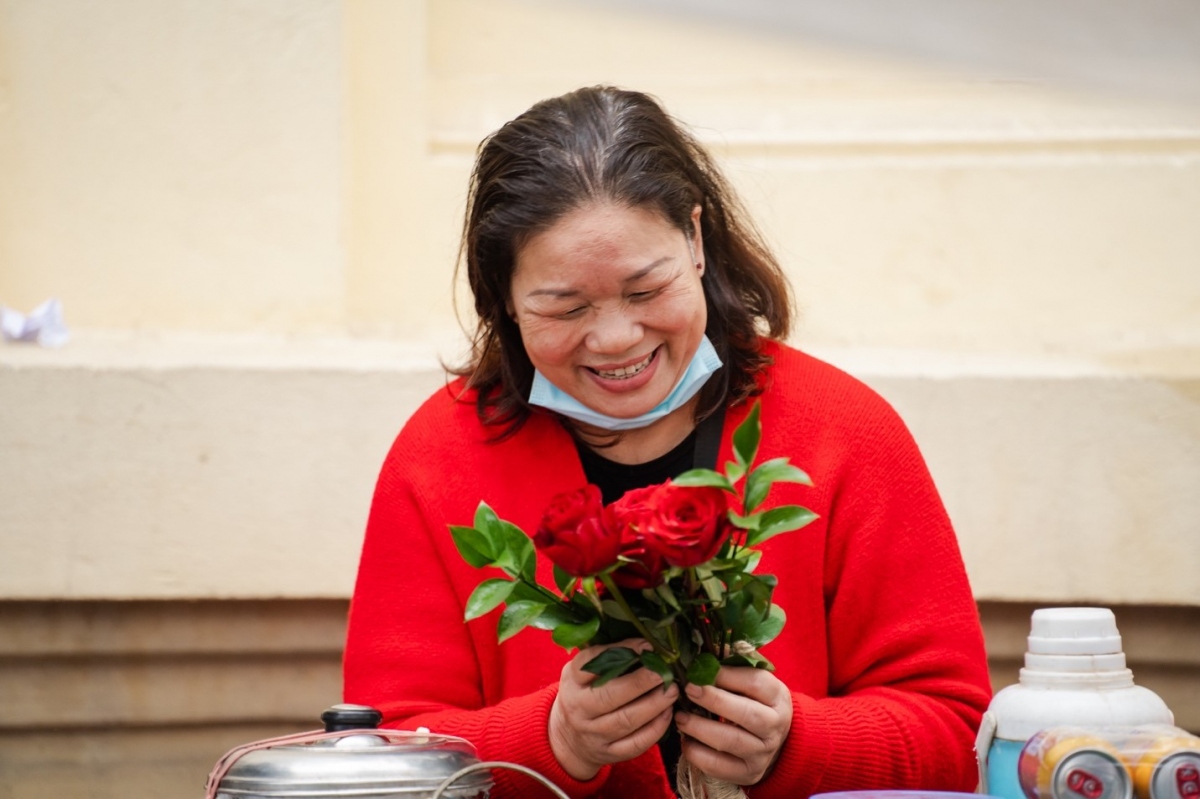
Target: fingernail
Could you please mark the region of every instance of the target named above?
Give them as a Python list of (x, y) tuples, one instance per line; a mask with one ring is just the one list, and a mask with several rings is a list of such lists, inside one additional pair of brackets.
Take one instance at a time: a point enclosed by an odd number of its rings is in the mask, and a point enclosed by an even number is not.
[(676, 724), (679, 726), (683, 726), (690, 722), (691, 714), (682, 711), (676, 713), (675, 718)]
[(693, 684), (689, 684), (686, 689), (687, 695), (692, 698), (699, 698), (702, 694), (702, 688), (699, 686)]

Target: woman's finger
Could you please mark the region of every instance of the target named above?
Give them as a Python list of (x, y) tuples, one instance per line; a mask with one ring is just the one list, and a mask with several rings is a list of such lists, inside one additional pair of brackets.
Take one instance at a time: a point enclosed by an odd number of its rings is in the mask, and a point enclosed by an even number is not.
[(763, 749), (764, 741), (752, 732), (736, 724), (714, 719), (708, 719), (694, 713), (678, 712), (675, 717), (680, 732), (712, 749), (746, 759)]
[(761, 737), (765, 737), (778, 729), (782, 715), (790, 724), (791, 710), (791, 697), (785, 685), (770, 673), (759, 669), (736, 667), (721, 667), (714, 686), (687, 686), (689, 699), (715, 716), (742, 727)]
[(697, 769), (710, 777), (739, 785), (751, 785), (761, 779), (761, 775), (745, 761), (729, 753), (716, 750), (694, 739), (684, 738), (681, 747), (682, 756)]
[(610, 711), (594, 719), (593, 724), (595, 730), (613, 740), (621, 739), (651, 723), (665, 712), (669, 721), (671, 711), (678, 696), (678, 688), (673, 685), (665, 689), (654, 687), (628, 703), (621, 704)]
[(647, 723), (612, 742), (608, 747), (612, 762), (619, 762), (636, 757), (656, 745), (665, 733), (670, 723), (673, 711), (672, 707), (668, 706), (650, 719)]
[(718, 672), (715, 683), (716, 687), (747, 697), (768, 706), (777, 706), (788, 693), (786, 686), (771, 672), (763, 669), (747, 667), (722, 667)]
[[(595, 688), (588, 683), (578, 684), (578, 690), (573, 692), (573, 704), (577, 704), (580, 712), (587, 718), (597, 719), (634, 703), (641, 697), (652, 696), (661, 696), (664, 692), (662, 677), (648, 669), (640, 668), (634, 672)], [(678, 697), (678, 691), (672, 685), (672, 697)]]
[(723, 719), (737, 726), (745, 729), (761, 737), (774, 726), (775, 709), (754, 699), (713, 686), (688, 686), (687, 691), (688, 698), (698, 706), (710, 712), (714, 717)]

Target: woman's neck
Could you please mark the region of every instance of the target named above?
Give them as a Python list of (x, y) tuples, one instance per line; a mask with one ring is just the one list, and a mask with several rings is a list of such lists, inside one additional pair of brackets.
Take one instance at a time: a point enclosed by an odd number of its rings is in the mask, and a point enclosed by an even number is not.
[(698, 395), (683, 406), (647, 427), (620, 432), (615, 443), (605, 446), (614, 434), (601, 430), (580, 425), (580, 438), (585, 445), (608, 460), (624, 464), (636, 464), (645, 463), (667, 454), (689, 436), (696, 427), (694, 416), (699, 400)]

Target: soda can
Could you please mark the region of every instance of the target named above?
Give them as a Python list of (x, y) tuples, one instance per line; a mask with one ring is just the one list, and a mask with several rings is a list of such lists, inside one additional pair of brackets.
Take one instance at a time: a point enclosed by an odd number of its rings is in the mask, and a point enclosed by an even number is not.
[(1136, 793), (1139, 799), (1200, 799), (1200, 738), (1186, 734), (1181, 730), (1176, 730), (1174, 734), (1159, 736), (1142, 752), (1135, 762), (1130, 764)]
[(1029, 799), (1133, 799), (1133, 780), (1117, 749), (1105, 739), (1082, 729), (1061, 727), (1043, 730), (1033, 736), (1023, 748), (1018, 760), (1018, 776), (1023, 791)]

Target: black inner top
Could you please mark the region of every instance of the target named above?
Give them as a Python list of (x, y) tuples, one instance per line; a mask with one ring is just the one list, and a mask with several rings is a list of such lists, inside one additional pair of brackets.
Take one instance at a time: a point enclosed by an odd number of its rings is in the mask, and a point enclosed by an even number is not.
[[(587, 480), (601, 489), (604, 504), (608, 504), (618, 499), (627, 491), (661, 483), (690, 469), (700, 460), (705, 459), (696, 452), (698, 433), (695, 429), (685, 440), (665, 455), (645, 463), (629, 465), (615, 462), (596, 453), (581, 443), (576, 444)], [(676, 767), (681, 754), (680, 737), (673, 720), (658, 745), (672, 790), (677, 793), (676, 778)]]
[(624, 464), (609, 460), (577, 441), (576, 445), (587, 481), (601, 488), (603, 501), (606, 505), (615, 501), (628, 491), (661, 483), (692, 468), (695, 461), (695, 450), (698, 433), (694, 429), (691, 434), (672, 450), (656, 459), (640, 464)]

